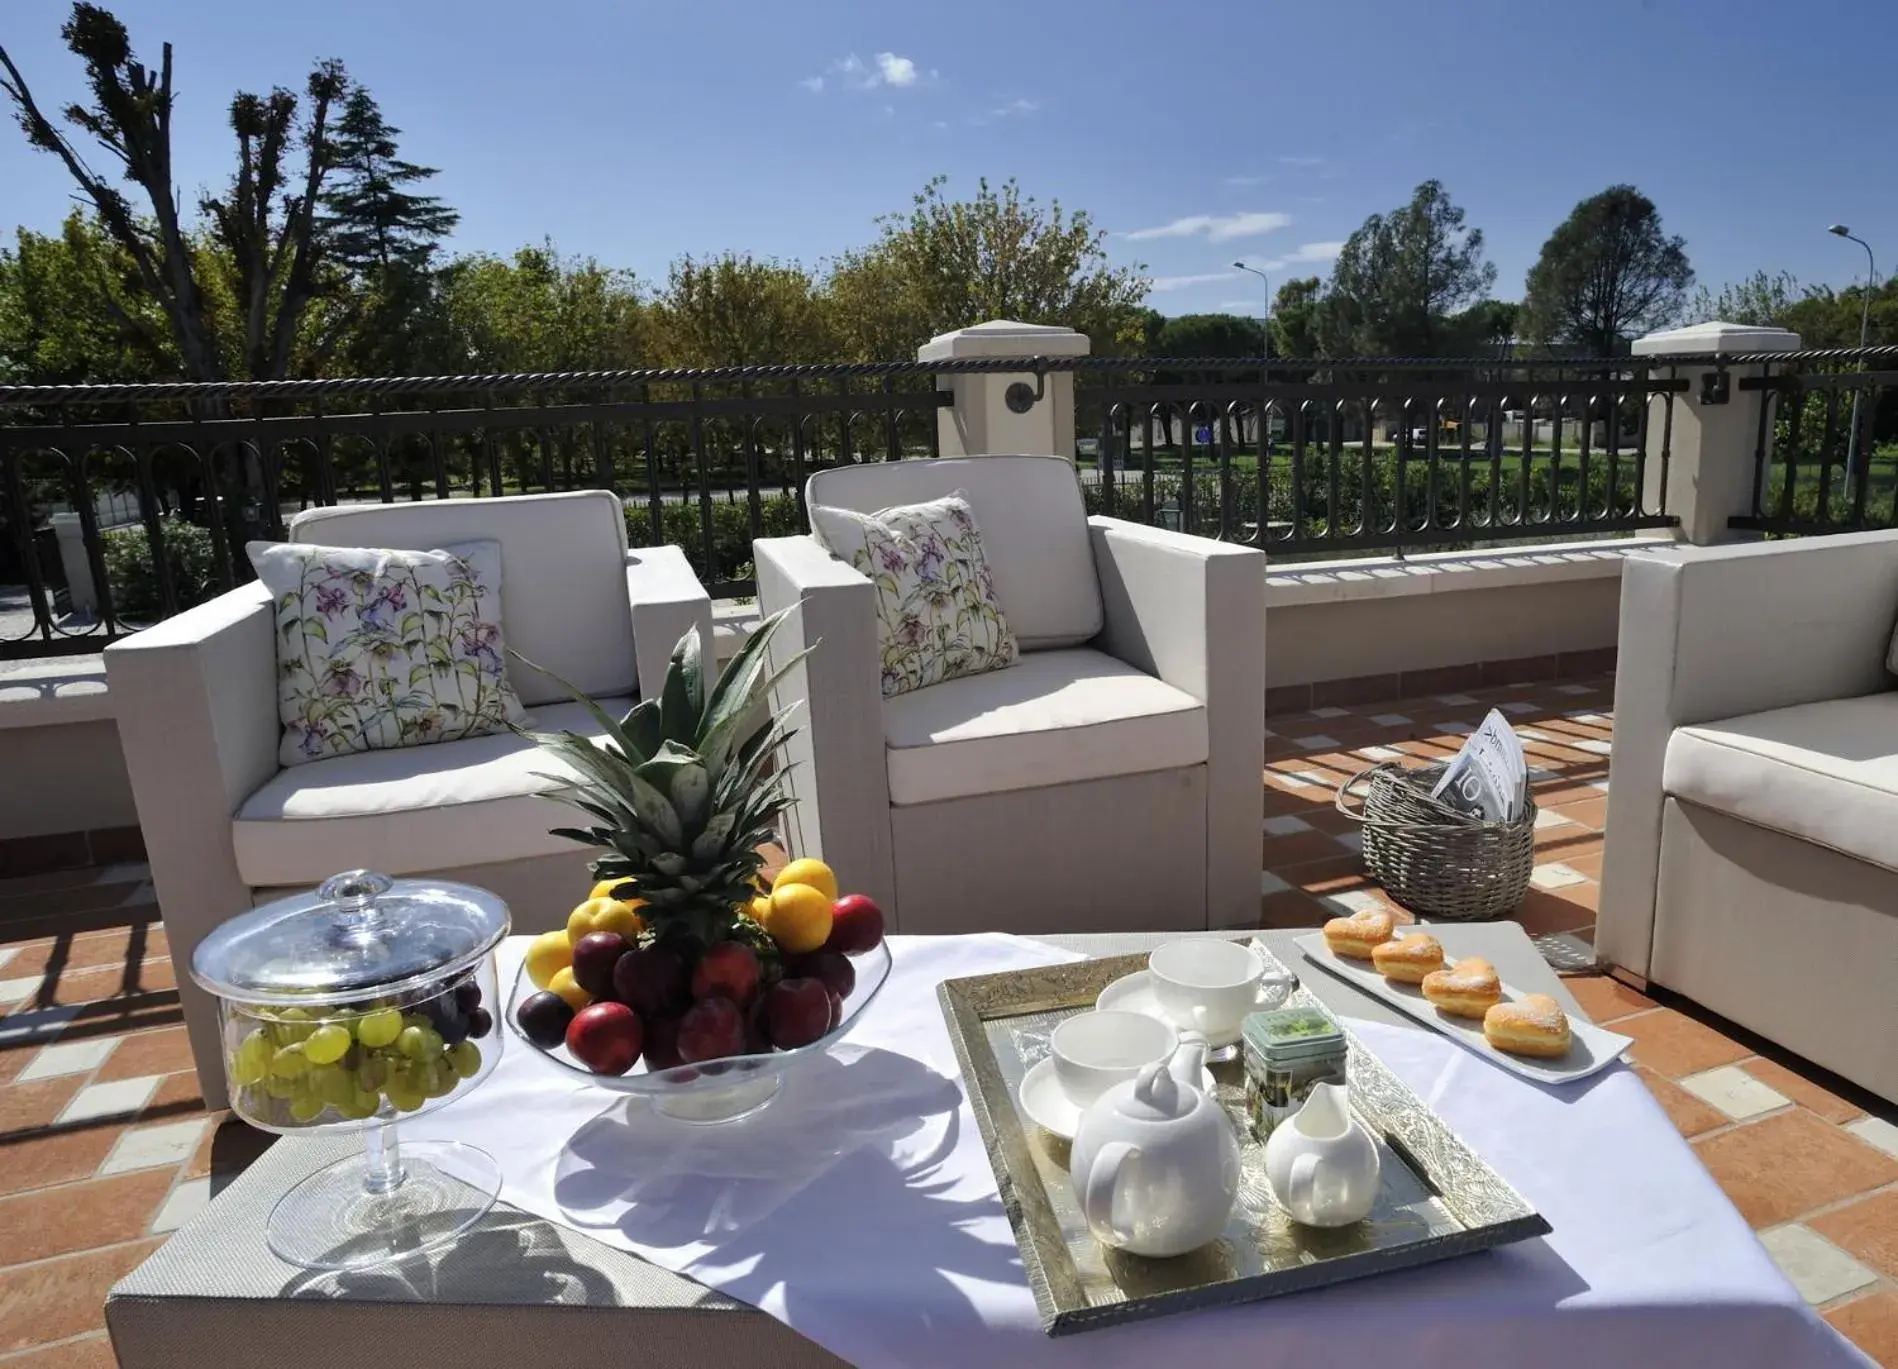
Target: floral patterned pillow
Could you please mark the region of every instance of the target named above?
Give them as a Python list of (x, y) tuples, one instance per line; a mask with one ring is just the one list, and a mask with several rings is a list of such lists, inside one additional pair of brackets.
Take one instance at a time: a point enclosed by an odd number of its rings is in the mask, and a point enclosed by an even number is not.
[(501, 626), (501, 562), (498, 542), (478, 541), (430, 551), (385, 550), (255, 542), (246, 547), (253, 566), (275, 600), (280, 716), (283, 727), (279, 758), (284, 767), (356, 752), (418, 745), (500, 732), (524, 718), (524, 710), (507, 676)]
[(810, 512), (814, 534), (821, 544), (869, 578), (877, 590), (882, 694), (889, 697), (959, 677), (1004, 668), (1017, 662), (1020, 650), (999, 604), (978, 529), (964, 491), (935, 500), (885, 509), (869, 514), (812, 504)]

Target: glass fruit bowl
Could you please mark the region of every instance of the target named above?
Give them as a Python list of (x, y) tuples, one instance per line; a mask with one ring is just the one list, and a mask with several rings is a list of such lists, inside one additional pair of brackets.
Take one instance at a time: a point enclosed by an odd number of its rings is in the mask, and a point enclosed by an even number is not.
[(851, 958), (855, 981), (833, 1025), (819, 1038), (799, 1047), (707, 1059), (652, 1071), (643, 1055), (625, 1074), (598, 1073), (580, 1061), (564, 1044), (547, 1047), (534, 1042), (521, 1027), (517, 1014), (522, 1003), (539, 992), (523, 965), (516, 976), (505, 1013), (508, 1026), (528, 1048), (569, 1073), (611, 1091), (649, 1099), (657, 1113), (682, 1122), (708, 1125), (741, 1119), (763, 1108), (777, 1096), (786, 1078), (806, 1060), (822, 1055), (850, 1029), (888, 980), (893, 965), (887, 945), (880, 941), (873, 949)]
[(233, 1111), (253, 1126), (277, 1133), (361, 1131), (365, 1150), (316, 1172), (280, 1200), (266, 1225), (269, 1245), (284, 1260), (311, 1268), (361, 1268), (412, 1255), (450, 1240), (489, 1210), (501, 1185), (494, 1159), (475, 1147), (443, 1141), (398, 1145), (395, 1120), (435, 1110), (476, 1087), (492, 1072), (503, 1048), (494, 950), (509, 928), (507, 905), (485, 891), (465, 885), (393, 879), (356, 870), (332, 878), (316, 890), (272, 902), (220, 925), (193, 952), (192, 977), (217, 998), (222, 1052)]

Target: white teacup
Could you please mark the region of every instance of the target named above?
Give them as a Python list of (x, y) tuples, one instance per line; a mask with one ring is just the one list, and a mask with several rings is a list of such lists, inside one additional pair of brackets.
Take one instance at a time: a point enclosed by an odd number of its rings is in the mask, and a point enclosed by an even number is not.
[(1241, 943), (1220, 939), (1192, 939), (1166, 943), (1150, 954), (1148, 973), (1155, 999), (1168, 1018), (1182, 1028), (1190, 1028), (1213, 1036), (1236, 1030), (1246, 1015), (1257, 1008), (1266, 967), (1261, 958)]
[(1168, 1061), (1179, 1044), (1175, 1029), (1153, 1017), (1131, 1012), (1107, 1010), (1078, 1013), (1063, 1020), (1052, 1033), (1051, 1054), (1055, 1078), (1070, 1101), (1083, 1110), (1113, 1085), (1135, 1077), (1144, 1066)]

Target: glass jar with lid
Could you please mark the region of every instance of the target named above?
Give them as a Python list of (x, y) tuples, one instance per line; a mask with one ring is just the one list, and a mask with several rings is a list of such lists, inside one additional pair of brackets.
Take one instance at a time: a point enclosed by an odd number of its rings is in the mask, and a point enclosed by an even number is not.
[(494, 951), (511, 924), (505, 902), (473, 886), (353, 871), (335, 876), (316, 890), (275, 901), (221, 924), (195, 948), (191, 973), (218, 1001), (222, 1053), (234, 1112), (251, 1124), (274, 1132), (361, 1130), (365, 1151), (318, 1171), (279, 1201), (267, 1230), (272, 1250), (290, 1262), (318, 1268), (357, 1268), (400, 1257), (451, 1239), (486, 1212), (499, 1188), (499, 1169), (485, 1152), (460, 1143), (397, 1144), (394, 1121), (446, 1105), (481, 1084), (503, 1049)]
[(1299, 1111), (1314, 1085), (1320, 1082), (1343, 1084), (1347, 1081), (1348, 1044), (1340, 1026), (1319, 1007), (1300, 1005), (1249, 1015), (1242, 1024), (1246, 1113), (1255, 1138), (1264, 1143), (1279, 1124)]

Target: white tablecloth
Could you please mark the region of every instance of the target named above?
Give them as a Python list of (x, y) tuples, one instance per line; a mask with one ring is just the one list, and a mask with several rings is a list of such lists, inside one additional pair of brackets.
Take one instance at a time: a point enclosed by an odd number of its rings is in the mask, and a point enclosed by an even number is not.
[[(1621, 1066), (1569, 1088), (1544, 1089), (1489, 1065), (1429, 1031), (1356, 1023), (1364, 1041), (1549, 1219), (1553, 1234), (1506, 1248), (1316, 1292), (1049, 1339), (1042, 1332), (938, 1007), (935, 986), (946, 978), (1061, 961), (1063, 952), (1004, 935), (892, 939), (894, 975), (843, 1044), (793, 1077), (771, 1107), (743, 1124), (705, 1129), (675, 1124), (569, 1077), (514, 1039), (485, 1086), (458, 1104), (403, 1126), (406, 1135), (472, 1141), (497, 1156), (504, 1174), (503, 1200), (747, 1301), (864, 1369), (948, 1364), (1016, 1367), (1293, 1366), (1605, 1366), (1696, 1364), (1773, 1369), (1867, 1363), (1803, 1304), (1633, 1073)], [(508, 983), (520, 951), (520, 938), (503, 953)]]

